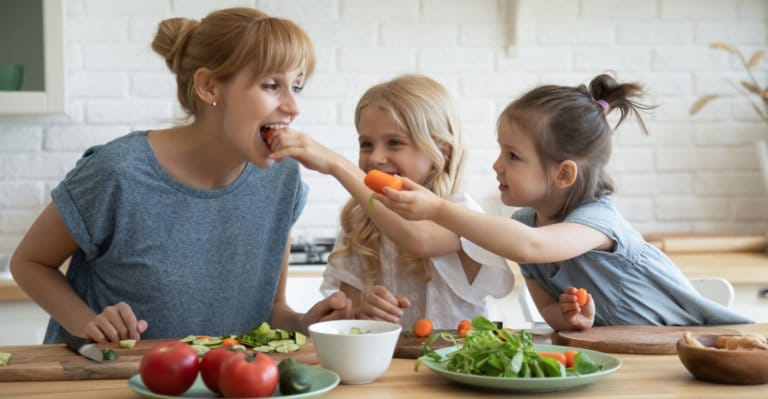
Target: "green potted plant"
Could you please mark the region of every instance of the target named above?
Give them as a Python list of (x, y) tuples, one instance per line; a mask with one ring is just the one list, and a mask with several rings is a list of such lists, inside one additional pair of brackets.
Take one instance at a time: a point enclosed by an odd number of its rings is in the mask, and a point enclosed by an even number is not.
[[(768, 86), (760, 84), (756, 78), (754, 72), (756, 68), (763, 60), (765, 53), (763, 50), (757, 50), (748, 58), (734, 46), (721, 42), (714, 42), (709, 45), (710, 48), (715, 49), (724, 50), (739, 60), (745, 71), (747, 76), (747, 80), (742, 80), (737, 84), (732, 82), (736, 87), (740, 95), (745, 97), (762, 121), (768, 123)], [(768, 190), (768, 139), (763, 139), (755, 142), (755, 146), (760, 164), (766, 190)], [(689, 115), (694, 115), (701, 111), (708, 103), (719, 98), (730, 97), (734, 95), (706, 94), (696, 100), (691, 106), (689, 110)]]

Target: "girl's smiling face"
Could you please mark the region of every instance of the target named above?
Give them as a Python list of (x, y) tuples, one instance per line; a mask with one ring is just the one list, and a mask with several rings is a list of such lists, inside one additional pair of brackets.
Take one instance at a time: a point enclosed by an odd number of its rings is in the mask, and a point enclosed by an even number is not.
[(550, 184), (549, 177), (542, 165), (532, 137), (521, 129), (518, 125), (503, 119), (499, 125), (497, 138), (500, 148), (500, 155), (494, 163), (493, 168), (496, 173), (500, 191), (501, 201), (504, 205), (522, 207), (540, 208), (550, 192)]
[(273, 161), (269, 159), (269, 149), (264, 140), (263, 135), (267, 127), (286, 127), (300, 114), (297, 96), (303, 87), (304, 74), (298, 69), (283, 73), (273, 74), (251, 83), (250, 68), (244, 68), (231, 79), (224, 83), (220, 103), (222, 115), (222, 130), (237, 152), (257, 166), (262, 167), (270, 167)]
[(431, 160), (416, 145), (408, 132), (401, 130), (383, 110), (373, 105), (368, 105), (361, 112), (358, 132), (359, 136), (359, 157), (358, 166), (366, 172), (375, 169), (388, 173), (406, 177), (422, 185), (433, 168)]

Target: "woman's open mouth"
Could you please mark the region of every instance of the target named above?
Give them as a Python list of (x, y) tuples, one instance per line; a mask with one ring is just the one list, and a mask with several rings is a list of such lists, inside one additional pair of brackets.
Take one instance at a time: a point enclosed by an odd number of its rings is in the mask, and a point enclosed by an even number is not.
[(275, 129), (275, 127), (271, 125), (263, 125), (265, 126), (261, 126), (260, 130), (261, 136), (264, 142), (269, 146), (268, 142), (274, 133)]

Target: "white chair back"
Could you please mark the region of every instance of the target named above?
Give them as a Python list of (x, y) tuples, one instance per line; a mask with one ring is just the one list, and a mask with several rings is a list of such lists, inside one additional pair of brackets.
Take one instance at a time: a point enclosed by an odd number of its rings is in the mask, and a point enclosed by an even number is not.
[(703, 296), (726, 307), (730, 307), (733, 303), (735, 293), (732, 284), (726, 279), (719, 277), (704, 277), (700, 278), (690, 278), (689, 280), (697, 291)]

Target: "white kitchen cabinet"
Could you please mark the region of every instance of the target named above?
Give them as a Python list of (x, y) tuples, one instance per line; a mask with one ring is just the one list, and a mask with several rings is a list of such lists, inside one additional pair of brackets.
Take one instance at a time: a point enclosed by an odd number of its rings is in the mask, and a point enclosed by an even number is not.
[(0, 91), (0, 114), (35, 114), (64, 113), (66, 108), (64, 52), (64, 0), (1, 0), (0, 5), (0, 63), (24, 64), (24, 82), (20, 91)]
[(34, 302), (25, 300), (26, 301), (0, 302), (0, 346), (42, 344), (49, 318), (48, 314)]
[(502, 321), (504, 327), (519, 329), (527, 329), (532, 327), (532, 324), (525, 319), (519, 297), (520, 284), (516, 284), (514, 289), (506, 296), (502, 298), (489, 298), (489, 319), (493, 321)]
[(325, 266), (290, 266), (286, 290), (286, 298), (289, 305), (292, 309), (298, 312), (304, 313), (323, 298), (319, 290), (322, 279), (322, 273)]

